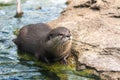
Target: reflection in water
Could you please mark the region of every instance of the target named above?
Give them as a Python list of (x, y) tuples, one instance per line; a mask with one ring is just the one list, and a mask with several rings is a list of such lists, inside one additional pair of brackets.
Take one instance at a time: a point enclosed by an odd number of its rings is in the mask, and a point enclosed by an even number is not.
[[(13, 3), (12, 5), (6, 6), (0, 6), (0, 80), (2, 79), (3, 80), (60, 80), (60, 78), (57, 73), (50, 72), (50, 71), (44, 68), (33, 66), (34, 62), (35, 63), (34, 61), (26, 60), (20, 60), (20, 58), (17, 53), (17, 49), (15, 45), (12, 41), (12, 39), (14, 39), (16, 37), (13, 32), (17, 29), (19, 29), (23, 26), (28, 24), (44, 22), (48, 22), (48, 21), (56, 19), (60, 14), (60, 12), (66, 7), (65, 5), (65, 1), (67, 0), (36, 0), (38, 1), (32, 0), (22, 0), (22, 6), (24, 13), (23, 17), (19, 18), (14, 18), (13, 16), (15, 15), (16, 11), (16, 5)], [(58, 74), (65, 76), (65, 79), (72, 80), (73, 80), (73, 77), (77, 79), (74, 80), (87, 79), (79, 76), (74, 75), (73, 73), (71, 74), (70, 75), (68, 71), (64, 73), (64, 72)], [(38, 9), (38, 7), (43, 7), (40, 9)]]

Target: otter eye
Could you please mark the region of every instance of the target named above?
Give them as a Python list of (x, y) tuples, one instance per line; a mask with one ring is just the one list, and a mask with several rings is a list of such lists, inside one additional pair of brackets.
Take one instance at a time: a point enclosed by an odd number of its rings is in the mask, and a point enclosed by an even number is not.
[(53, 34), (51, 34), (48, 36), (48, 40), (50, 40), (53, 36)]
[(49, 37), (52, 37), (53, 35), (54, 34), (50, 34)]
[(58, 34), (58, 36), (63, 36), (63, 34)]
[(70, 35), (69, 35), (65, 37), (70, 37)]

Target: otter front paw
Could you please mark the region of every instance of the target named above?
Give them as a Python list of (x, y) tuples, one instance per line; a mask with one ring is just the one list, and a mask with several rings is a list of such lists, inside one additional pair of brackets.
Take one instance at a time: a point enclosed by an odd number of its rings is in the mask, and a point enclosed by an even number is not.
[(49, 60), (43, 55), (39, 53), (36, 53), (35, 55), (38, 59), (39, 60), (46, 63), (46, 64), (50, 64)]
[(65, 59), (63, 59), (59, 62), (62, 64), (67, 65), (68, 63), (69, 62)]

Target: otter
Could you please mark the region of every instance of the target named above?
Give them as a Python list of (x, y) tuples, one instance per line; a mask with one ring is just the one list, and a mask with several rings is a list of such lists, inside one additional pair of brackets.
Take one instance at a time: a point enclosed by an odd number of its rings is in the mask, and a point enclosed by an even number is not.
[(63, 27), (58, 27), (54, 29), (51, 29), (47, 24), (41, 23), (36, 23), (38, 24), (33, 24), (27, 25), (21, 28), (18, 35), (16, 39), (13, 40), (14, 42), (17, 46), (20, 51), (25, 52), (31, 54), (32, 54), (38, 59), (47, 63), (59, 61), (61, 61), (61, 62), (66, 64), (67, 63), (67, 59), (71, 52), (72, 36), (70, 32), (67, 28)]

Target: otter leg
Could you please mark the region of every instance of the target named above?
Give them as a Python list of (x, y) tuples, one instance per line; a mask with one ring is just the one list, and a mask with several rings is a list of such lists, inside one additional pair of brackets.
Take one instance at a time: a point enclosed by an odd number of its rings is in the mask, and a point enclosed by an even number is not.
[(69, 57), (68, 53), (66, 56), (62, 58), (61, 63), (64, 64), (68, 64), (67, 58)]
[(38, 59), (48, 64), (50, 64), (49, 60), (47, 59), (48, 58), (43, 55), (38, 53), (35, 54), (35, 55), (37, 58)]

